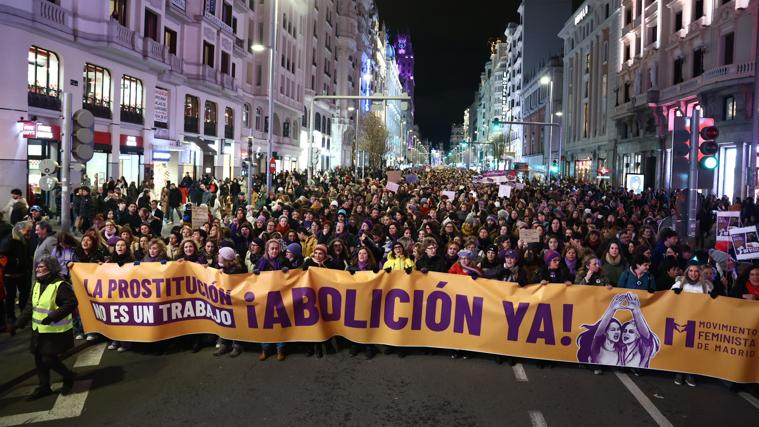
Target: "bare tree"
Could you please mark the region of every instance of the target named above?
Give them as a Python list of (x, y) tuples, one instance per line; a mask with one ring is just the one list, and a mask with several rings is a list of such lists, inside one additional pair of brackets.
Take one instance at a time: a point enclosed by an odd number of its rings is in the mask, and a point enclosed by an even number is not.
[(390, 150), (390, 146), (388, 142), (389, 133), (380, 117), (371, 112), (362, 118), (359, 140), (359, 148), (366, 152), (370, 168), (375, 169), (381, 169), (384, 165), (385, 157)]

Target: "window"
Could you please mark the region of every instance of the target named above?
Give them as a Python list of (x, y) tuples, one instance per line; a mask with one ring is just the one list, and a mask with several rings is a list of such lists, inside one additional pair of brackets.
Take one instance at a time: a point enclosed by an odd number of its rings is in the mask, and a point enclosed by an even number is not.
[(650, 29), (649, 34), (649, 44), (658, 42), (658, 27), (653, 25)]
[(110, 0), (110, 15), (112, 19), (118, 22), (123, 26), (127, 26), (126, 16), (127, 8), (127, 0)]
[(682, 11), (678, 11), (675, 15), (674, 28), (675, 31), (679, 31), (683, 26), (683, 13)]
[(60, 102), (59, 98), (60, 90), (60, 65), (58, 56), (53, 52), (35, 46), (31, 46), (28, 52), (28, 74), (27, 79), (30, 105), (43, 108), (54, 109), (60, 109)]
[(730, 32), (723, 36), (723, 65), (729, 65), (733, 64), (734, 60), (734, 33)]
[(143, 86), (142, 81), (132, 76), (124, 75), (121, 81), (121, 120), (125, 122), (143, 124)]
[(282, 136), (288, 138), (289, 138), (290, 134), (290, 124), (289, 120), (285, 120), (283, 124)]
[(302, 122), (301, 124), (304, 128), (308, 126), (308, 111), (306, 107), (304, 107), (304, 113), (302, 117)]
[(591, 54), (589, 53), (587, 53), (585, 59), (585, 73), (589, 73), (590, 72), (591, 64)]
[(695, 0), (694, 7), (693, 11), (694, 9), (692, 20), (694, 21), (704, 16), (704, 4), (703, 0)]
[(84, 69), (84, 86), (83, 107), (91, 111), (96, 117), (111, 118), (110, 102), (111, 76), (108, 70), (92, 64), (86, 63)]
[(255, 129), (257, 130), (261, 130), (261, 123), (262, 115), (262, 111), (260, 107), (257, 107), (256, 109), (255, 122)]
[(189, 95), (186, 95), (185, 101), (184, 122), (184, 131), (189, 132), (198, 133), (199, 109), (199, 101), (197, 97)]
[(226, 24), (231, 27), (232, 25), (232, 5), (225, 2), (223, 3), (222, 4), (222, 21)]
[(318, 111), (317, 113), (316, 111), (314, 124), (316, 132), (317, 131), (321, 131), (322, 130), (321, 123), (321, 115)]
[(234, 139), (234, 110), (229, 107), (225, 107), (225, 124), (224, 137), (227, 139)]
[(177, 33), (169, 28), (164, 28), (164, 44), (168, 49), (170, 54), (175, 55), (177, 54)]
[(150, 10), (146, 8), (145, 10), (144, 25), (144, 37), (151, 39), (158, 42), (158, 27), (159, 29), (158, 20), (158, 15), (154, 13)]
[(586, 138), (589, 136), (589, 104), (584, 102), (583, 107), (583, 137)]
[(262, 84), (262, 68), (261, 64), (258, 64), (256, 67), (256, 86), (261, 86)]
[(250, 128), (250, 105), (248, 104), (244, 104), (243, 107), (242, 119), (243, 125), (246, 128)]
[(673, 63), (673, 84), (677, 84), (683, 82), (683, 72), (684, 58), (676, 58)]
[(204, 134), (211, 136), (216, 136), (217, 116), (217, 107), (216, 103), (210, 101), (206, 101), (204, 111)]
[(737, 109), (735, 97), (733, 96), (729, 96), (724, 98), (724, 120), (734, 120), (736, 117), (736, 109)]
[(625, 25), (627, 25), (631, 23), (632, 21), (632, 9), (631, 7), (627, 7), (625, 10)]
[(626, 61), (630, 60), (630, 50), (629, 46), (623, 46), (624, 61)]
[(212, 68), (214, 67), (214, 45), (213, 45), (205, 41), (203, 43), (203, 63), (208, 66)]
[(230, 74), (230, 58), (229, 54), (223, 51), (222, 50), (221, 57), (221, 72), (224, 74)]
[(692, 77), (696, 77), (701, 75), (704, 71), (704, 48), (699, 48), (693, 52), (693, 60)]

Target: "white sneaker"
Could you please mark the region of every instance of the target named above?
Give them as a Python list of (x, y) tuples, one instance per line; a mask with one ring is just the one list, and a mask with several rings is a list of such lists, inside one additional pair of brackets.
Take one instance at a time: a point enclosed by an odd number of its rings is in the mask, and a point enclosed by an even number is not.
[(109, 350), (113, 350), (121, 348), (115, 343), (111, 343), (107, 348)]
[(117, 349), (117, 352), (123, 352), (128, 351), (128, 348), (127, 348), (123, 346), (122, 346)]
[(97, 338), (93, 335), (91, 334), (87, 334), (89, 335), (86, 335), (86, 341), (93, 341)]
[(75, 340), (83, 340), (85, 338), (83, 334), (78, 334), (75, 336)]

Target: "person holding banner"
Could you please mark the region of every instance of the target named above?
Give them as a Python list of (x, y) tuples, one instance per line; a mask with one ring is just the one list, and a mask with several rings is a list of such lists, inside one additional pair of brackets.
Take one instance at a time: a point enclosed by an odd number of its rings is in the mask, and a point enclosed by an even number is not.
[[(424, 249), (424, 253), (416, 262), (416, 269), (423, 273), (434, 272), (447, 272), (451, 268), (447, 264), (446, 259), (437, 253), (438, 248), (438, 244), (436, 240), (432, 238), (427, 238), (422, 241), (422, 246)], [(449, 251), (452, 246), (457, 248), (456, 244), (453, 242), (448, 244)]]
[(544, 257), (545, 266), (538, 271), (533, 282), (540, 282), (541, 285), (552, 283), (563, 283), (569, 285), (573, 284), (573, 279), (562, 261), (561, 256), (557, 251), (548, 251)]
[(72, 313), (77, 306), (77, 300), (70, 284), (64, 281), (60, 274), (60, 265), (54, 256), (43, 256), (35, 267), (35, 282), (32, 288), (31, 299), (11, 329), (11, 334), (31, 321), (32, 329), (30, 349), (34, 356), (39, 385), (27, 398), (27, 400), (36, 400), (53, 393), (50, 387), (50, 369), (63, 376), (63, 385), (60, 390), (61, 394), (68, 394), (73, 386), (75, 374), (61, 362), (59, 355), (74, 345)]
[(474, 280), (482, 276), (482, 272), (477, 267), (475, 263), (476, 257), (476, 253), (468, 249), (464, 249), (458, 252), (459, 257), (457, 262), (449, 269), (448, 274), (467, 275)]
[(654, 277), (649, 273), (650, 263), (649, 258), (641, 254), (639, 254), (634, 257), (632, 264), (629, 269), (622, 273), (617, 287), (621, 288), (630, 289), (646, 290), (650, 293), (654, 293), (656, 290), (656, 283)]
[(386, 262), (383, 265), (383, 269), (388, 273), (401, 270), (410, 273), (414, 266), (414, 262), (407, 256), (406, 251), (402, 243), (396, 240), (392, 245), (392, 251), (388, 254)]
[[(219, 268), (223, 274), (238, 274), (245, 273), (248, 271), (241, 264), (234, 249), (230, 247), (223, 247), (218, 250), (217, 261)], [(236, 341), (232, 341), (219, 337), (219, 347), (216, 352), (213, 353), (214, 356), (221, 356), (228, 353), (230, 357), (236, 357), (242, 354), (242, 350), (241, 343)]]
[(528, 278), (528, 274), (519, 264), (519, 252), (513, 249), (506, 252), (504, 260), (504, 274), (502, 278), (503, 281), (517, 283), (518, 286), (522, 287), (526, 286)]

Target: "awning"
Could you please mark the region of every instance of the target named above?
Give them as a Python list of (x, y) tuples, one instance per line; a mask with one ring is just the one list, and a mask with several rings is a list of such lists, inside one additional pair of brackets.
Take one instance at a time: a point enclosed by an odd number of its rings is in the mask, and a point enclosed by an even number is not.
[(198, 137), (184, 135), (184, 139), (193, 143), (196, 145), (206, 154), (217, 155), (217, 151), (209, 145), (214, 143), (203, 139)]

